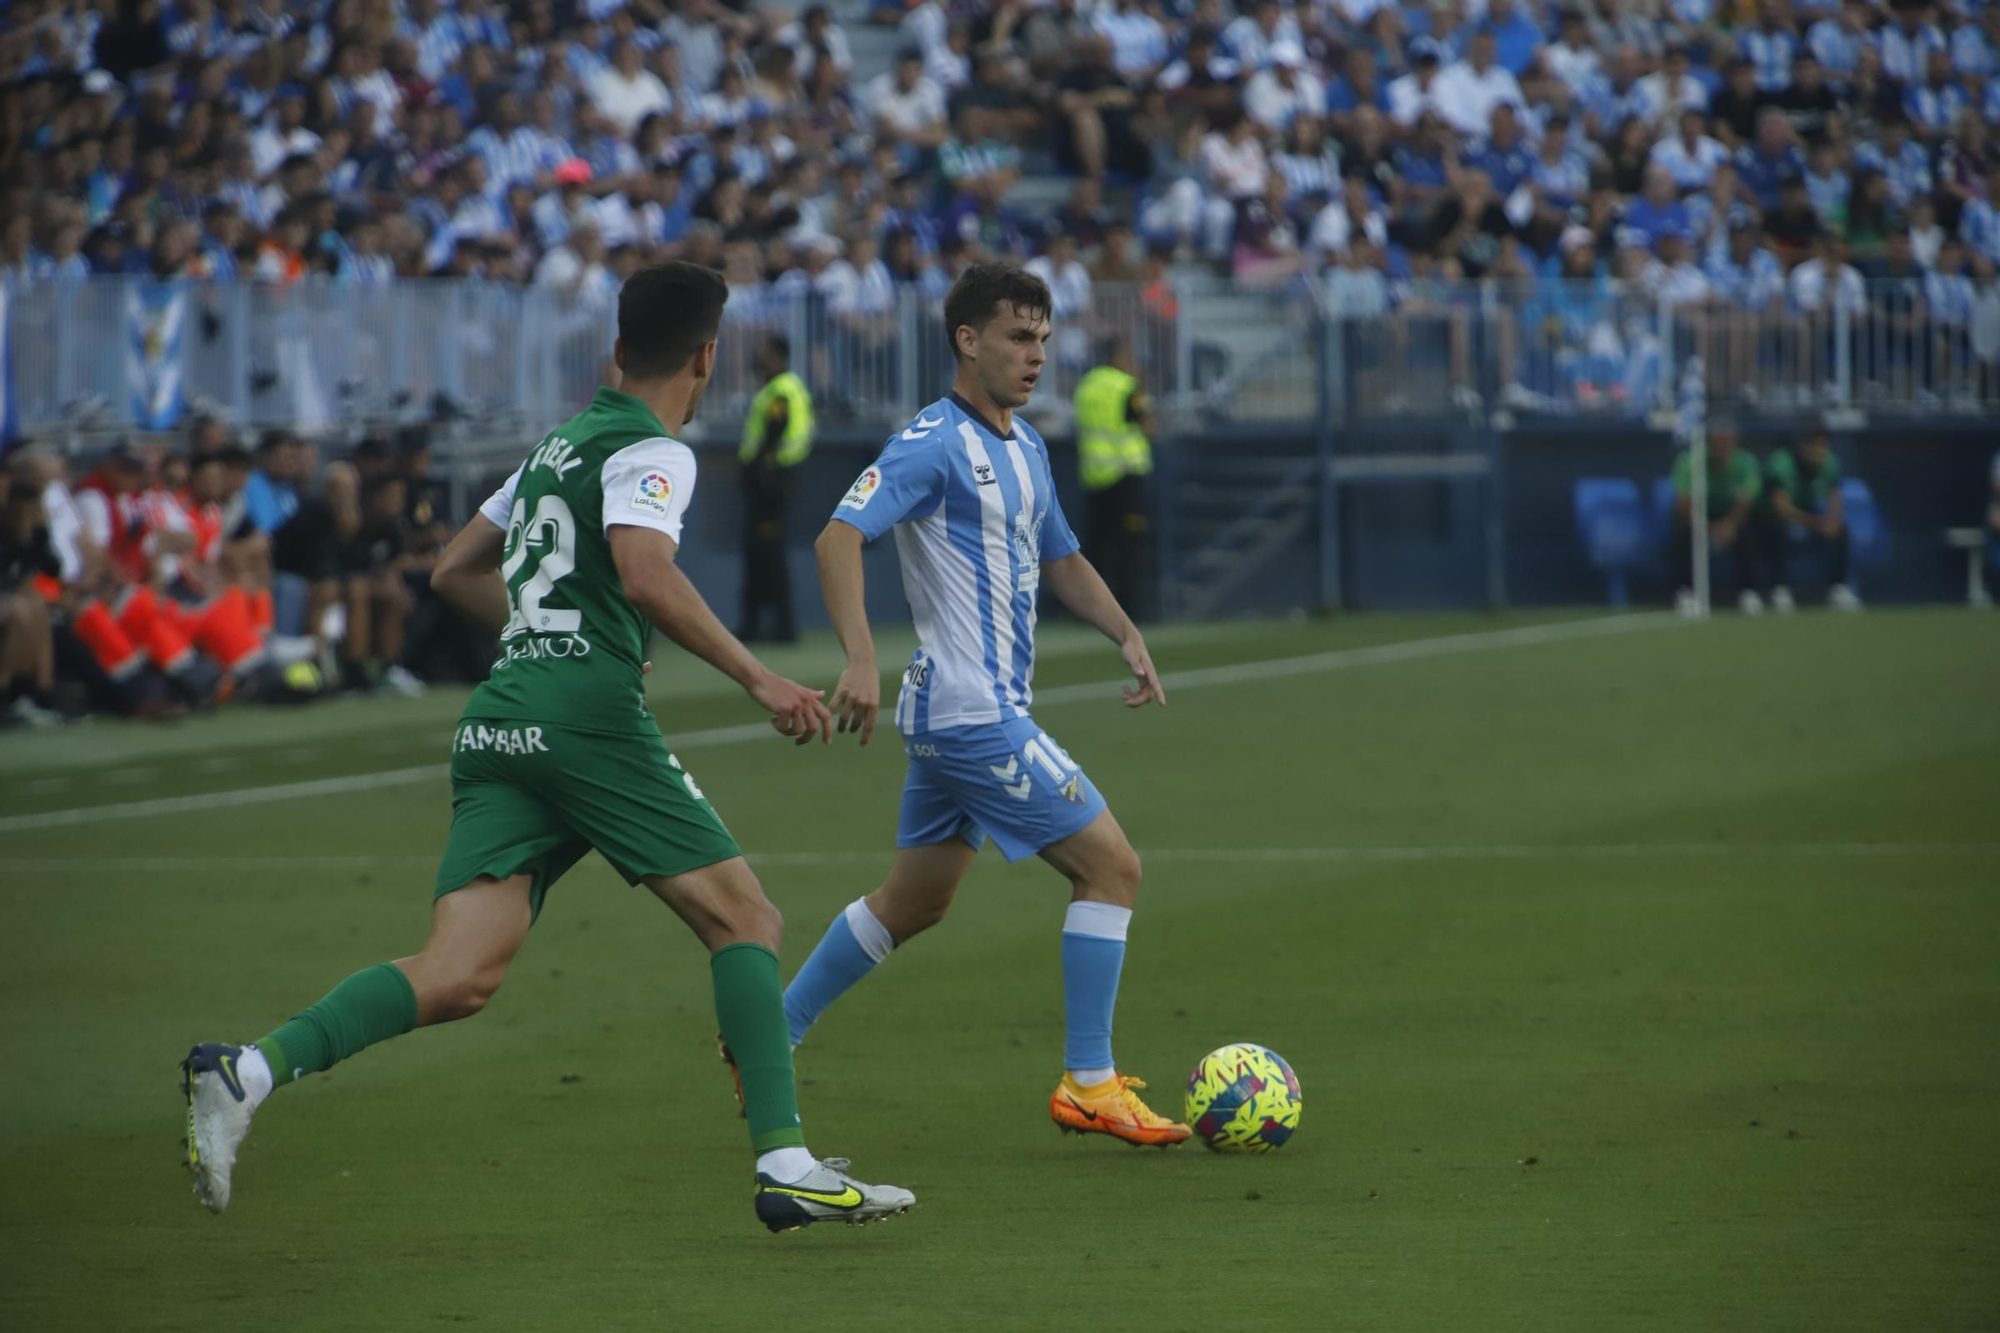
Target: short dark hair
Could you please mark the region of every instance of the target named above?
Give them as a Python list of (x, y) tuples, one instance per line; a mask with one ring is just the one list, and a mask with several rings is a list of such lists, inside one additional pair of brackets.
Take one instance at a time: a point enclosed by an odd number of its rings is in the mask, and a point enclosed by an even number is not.
[(676, 374), (686, 366), (700, 348), (716, 339), (729, 290), (721, 273), (705, 266), (685, 261), (669, 261), (646, 266), (627, 279), (619, 291), (618, 334), (623, 350), (624, 375), (636, 379), (662, 378)]
[(789, 364), (791, 352), (791, 343), (788, 337), (779, 333), (770, 333), (763, 338), (763, 348)]
[(1002, 306), (1011, 307), (1018, 313), (1037, 318), (1048, 318), (1052, 310), (1052, 297), (1047, 284), (1034, 274), (1009, 263), (983, 262), (970, 265), (955, 282), (945, 300), (944, 311), (947, 340), (957, 356), (956, 331), (960, 326), (971, 326), (977, 333), (994, 319)]

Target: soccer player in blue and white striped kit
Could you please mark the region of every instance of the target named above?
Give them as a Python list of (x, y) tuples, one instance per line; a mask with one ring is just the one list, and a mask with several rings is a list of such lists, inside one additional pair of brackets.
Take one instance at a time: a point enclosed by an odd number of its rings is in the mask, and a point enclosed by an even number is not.
[(1037, 591), (1044, 582), (1066, 608), (1116, 642), (1134, 681), (1123, 694), (1129, 708), (1166, 701), (1143, 638), (1080, 549), (1058, 503), (1045, 443), (1014, 411), (1028, 402), (1044, 364), (1052, 297), (1040, 278), (1008, 265), (979, 263), (966, 270), (945, 300), (945, 322), (957, 361), (953, 392), (920, 411), (840, 500), (816, 547), (825, 599), (848, 661), (830, 705), (840, 729), (868, 742), (879, 708), (880, 675), (864, 607), (862, 545), (893, 530), (920, 645), (904, 671), (895, 717), (909, 760), (893, 865), (883, 884), (839, 915), (785, 993), (786, 1011), (795, 1045), (831, 1003), (910, 937), (942, 920), (979, 847), (990, 838), (1010, 862), (1036, 854), (1069, 879), (1073, 893), (1060, 941), (1067, 1021), (1065, 1071), (1049, 1106), (1059, 1127), (1163, 1146), (1188, 1138), (1189, 1129), (1146, 1108), (1112, 1058), (1112, 1016), (1140, 872), (1139, 859), (1092, 781), (1030, 715)]

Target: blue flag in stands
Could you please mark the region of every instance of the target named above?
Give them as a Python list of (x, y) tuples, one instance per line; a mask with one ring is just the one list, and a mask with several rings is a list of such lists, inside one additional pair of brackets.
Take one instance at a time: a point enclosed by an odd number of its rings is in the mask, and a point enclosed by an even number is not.
[(160, 281), (147, 279), (134, 282), (126, 293), (126, 374), (131, 416), (138, 428), (155, 431), (168, 429), (177, 423), (184, 409), (183, 362), (183, 336), (189, 305), (186, 282), (178, 280)]

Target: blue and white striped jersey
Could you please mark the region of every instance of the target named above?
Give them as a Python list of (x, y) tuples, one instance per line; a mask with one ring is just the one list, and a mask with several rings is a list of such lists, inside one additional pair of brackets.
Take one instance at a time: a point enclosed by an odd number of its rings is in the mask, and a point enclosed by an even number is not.
[(1046, 446), (1034, 429), (1016, 417), (1011, 433), (1003, 434), (954, 393), (927, 406), (856, 480), (831, 515), (873, 540), (894, 528), (904, 587), (921, 641), (904, 674), (896, 712), (897, 727), (905, 736), (1023, 717), (1030, 705), (1040, 564), (1072, 555), (1080, 548), (1056, 497)]

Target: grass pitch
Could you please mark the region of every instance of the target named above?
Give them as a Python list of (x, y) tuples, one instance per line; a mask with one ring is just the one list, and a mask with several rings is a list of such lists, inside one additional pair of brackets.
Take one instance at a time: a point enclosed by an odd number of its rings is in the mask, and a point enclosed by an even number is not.
[[(418, 946), (449, 805), (441, 765), (456, 696), (226, 715), (178, 729), (0, 737), (0, 1052), (11, 1166), (0, 1200), (0, 1326), (10, 1330), (926, 1328), (1361, 1329), (1991, 1329), (2000, 1323), (2000, 821), (2000, 618), (1938, 612), (1673, 624), (1543, 645), (1471, 642), (1435, 655), (1171, 691), (1169, 709), (1128, 715), (1107, 698), (1040, 707), (1040, 720), (1101, 785), (1148, 862), (1119, 1011), (1118, 1055), (1170, 1110), (1196, 1057), (1233, 1039), (1268, 1043), (1297, 1068), (1308, 1100), (1300, 1133), (1277, 1155), (1238, 1159), (1059, 1137), (1043, 1109), (1060, 1063), (1059, 882), (1047, 868), (981, 856), (948, 923), (897, 955), (827, 1017), (799, 1056), (810, 1142), (919, 1193), (914, 1214), (874, 1228), (767, 1237), (750, 1214), (747, 1146), (719, 1065), (704, 957), (671, 915), (591, 857), (559, 885), (506, 986), (483, 1017), (393, 1042), (278, 1094), (257, 1120), (226, 1216), (201, 1212), (178, 1165), (177, 1059), (195, 1039), (255, 1037), (357, 968)], [(864, 752), (736, 743), (680, 748), (788, 915), (788, 974), (835, 912), (885, 869), (904, 761), (889, 735)], [(1155, 655), (1170, 672), (1503, 627), (1493, 620), (1391, 619), (1160, 630)], [(375, 773), (322, 797), (32, 827), (47, 811)], [(653, 690), (669, 734), (755, 720), (748, 706), (663, 649)], [(1038, 686), (1110, 679), (1116, 655), (1056, 630)], [(831, 683), (823, 643), (777, 662)]]

